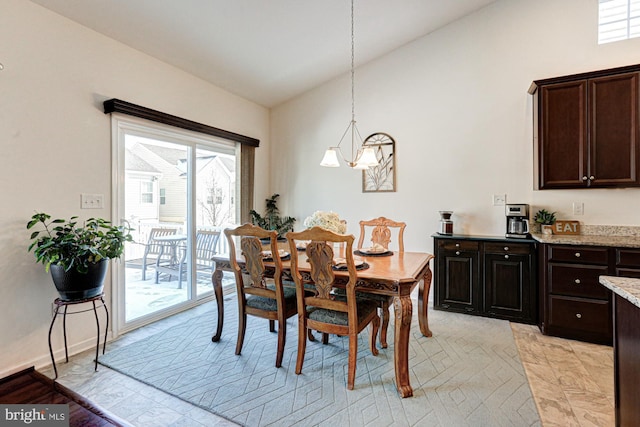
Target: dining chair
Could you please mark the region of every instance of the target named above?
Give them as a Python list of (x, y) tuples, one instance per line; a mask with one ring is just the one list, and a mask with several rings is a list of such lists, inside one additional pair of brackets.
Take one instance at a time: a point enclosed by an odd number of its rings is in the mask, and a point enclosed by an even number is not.
[[(270, 331), (274, 332), (275, 321), (278, 321), (278, 335), (276, 360), (275, 367), (281, 367), (286, 337), (286, 320), (297, 313), (296, 296), (295, 288), (282, 286), (282, 262), (277, 245), (277, 232), (265, 230), (251, 224), (245, 224), (233, 229), (225, 229), (224, 231), (229, 247), (229, 259), (236, 281), (239, 316), (238, 334), (235, 354), (240, 356), (243, 345), (246, 329), (247, 315), (268, 319)], [(268, 283), (265, 274), (266, 268), (264, 263), (265, 255), (261, 239), (268, 239), (269, 243), (270, 257), (273, 261), (275, 272), (273, 281)], [(244, 259), (244, 265), (240, 266), (237, 259), (236, 239), (239, 244), (240, 254)]]
[[(357, 272), (353, 254), (353, 243), (356, 238), (352, 235), (343, 235), (318, 227), (314, 227), (304, 231), (287, 233), (286, 237), (289, 242), (291, 254), (296, 254), (297, 241), (308, 241), (305, 251), (306, 256), (291, 256), (291, 271), (296, 287), (298, 314), (298, 349), (295, 373), (301, 373), (305, 355), (308, 330), (316, 330), (325, 334), (334, 334), (349, 337), (348, 371), (347, 388), (351, 391), (354, 387), (359, 333), (370, 324), (370, 349), (373, 355), (379, 354), (375, 344), (379, 321), (376, 301), (356, 298), (355, 288), (357, 280)], [(338, 265), (344, 267), (348, 275), (346, 284), (340, 286), (345, 286), (345, 295), (339, 296), (333, 292), (335, 285), (339, 285), (334, 270)], [(346, 244), (345, 259), (337, 261), (334, 257), (333, 244)], [(303, 276), (300, 270), (302, 262), (308, 262), (311, 270)], [(344, 283), (344, 276), (340, 276), (342, 283)], [(305, 292), (311, 288), (313, 292)]]
[[(406, 226), (406, 222), (399, 222), (383, 217), (379, 217), (371, 220), (359, 220), (360, 232), (357, 248), (362, 249), (365, 245), (365, 238), (370, 237), (371, 246), (377, 245), (381, 246), (386, 250), (394, 249), (404, 253), (404, 246), (403, 237)], [(387, 334), (390, 317), (390, 307), (393, 303), (393, 296), (370, 294), (363, 294), (362, 297), (369, 298), (377, 301), (380, 309), (381, 326), (380, 329), (380, 342), (382, 348), (387, 348)]]

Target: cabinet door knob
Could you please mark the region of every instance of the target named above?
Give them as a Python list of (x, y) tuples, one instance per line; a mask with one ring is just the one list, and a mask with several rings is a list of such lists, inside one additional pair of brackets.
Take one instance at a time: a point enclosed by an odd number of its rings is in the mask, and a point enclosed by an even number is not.
[(505, 251), (508, 251), (509, 249), (508, 245), (507, 247), (506, 245), (504, 248)]
[(589, 180), (595, 180), (595, 178), (592, 174), (590, 177), (589, 175)]
[(455, 253), (456, 255), (460, 255), (460, 251), (456, 251)]
[(583, 182), (584, 181), (587, 181), (588, 179), (588, 178), (586, 175), (582, 177)]
[(576, 316), (579, 320), (582, 316), (580, 313), (577, 313)]
[(575, 283), (578, 284), (582, 283), (581, 282), (580, 279), (575, 279)]
[(505, 255), (505, 259), (509, 259), (509, 255), (507, 255), (509, 254)]
[(458, 243), (455, 244), (456, 247), (460, 247), (460, 244)]
[(576, 257), (580, 257), (582, 255), (578, 252), (576, 252), (575, 255)]

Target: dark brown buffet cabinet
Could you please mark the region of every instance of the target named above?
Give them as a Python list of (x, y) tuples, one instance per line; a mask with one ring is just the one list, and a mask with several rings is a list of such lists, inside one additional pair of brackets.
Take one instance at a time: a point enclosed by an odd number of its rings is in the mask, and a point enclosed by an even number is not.
[(434, 309), (444, 310), (504, 319), (524, 323), (537, 324), (537, 315), (536, 244), (534, 240), (510, 239), (498, 237), (455, 235), (449, 236), (434, 234), (435, 270)]

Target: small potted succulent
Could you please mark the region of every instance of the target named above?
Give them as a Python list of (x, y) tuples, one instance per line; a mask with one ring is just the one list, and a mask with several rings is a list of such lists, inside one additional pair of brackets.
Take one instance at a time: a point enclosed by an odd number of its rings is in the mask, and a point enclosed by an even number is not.
[(131, 242), (132, 238), (127, 227), (113, 225), (108, 221), (98, 218), (91, 218), (79, 224), (75, 215), (68, 220), (51, 218), (49, 214), (37, 212), (27, 224), (27, 230), (39, 225), (40, 229), (33, 231), (30, 237), (32, 241), (28, 249), (34, 253), (37, 262), (42, 263), (51, 275), (62, 300), (76, 300), (94, 297), (102, 293), (109, 259), (118, 258), (123, 254), (125, 242)]
[(556, 222), (556, 215), (555, 217), (556, 212), (550, 212), (545, 209), (541, 209), (534, 215), (534, 221), (539, 224), (540, 224), (542, 233), (547, 235), (553, 233), (552, 225)]

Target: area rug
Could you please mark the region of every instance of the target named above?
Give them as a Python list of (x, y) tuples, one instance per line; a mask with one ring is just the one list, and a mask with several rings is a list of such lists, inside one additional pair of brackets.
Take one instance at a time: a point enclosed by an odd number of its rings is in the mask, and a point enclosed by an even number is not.
[(312, 426), (321, 425), (378, 426), (521, 426), (541, 425), (508, 321), (430, 310), (430, 325), (435, 336), (427, 338), (420, 334), (417, 319), (413, 321), (409, 353), (410, 378), (414, 391), (414, 397), (402, 399), (396, 392), (393, 357), (393, 319), (389, 331), (389, 348), (381, 349), (377, 357), (370, 353), (367, 342), (368, 332), (362, 333), (359, 342), (355, 390), (346, 390), (348, 338), (331, 336), (328, 346), (315, 341), (308, 343), (302, 374), (296, 376), (297, 328), (296, 317), (289, 319), (284, 359), (281, 368), (275, 368), (277, 334), (268, 332), (268, 321), (249, 316), (243, 354), (236, 357), (237, 309), (234, 296), (225, 301), (225, 325), (220, 343), (210, 342), (216, 323), (216, 313), (201, 315), (131, 344), (110, 350), (99, 359), (99, 363), (244, 426)]

